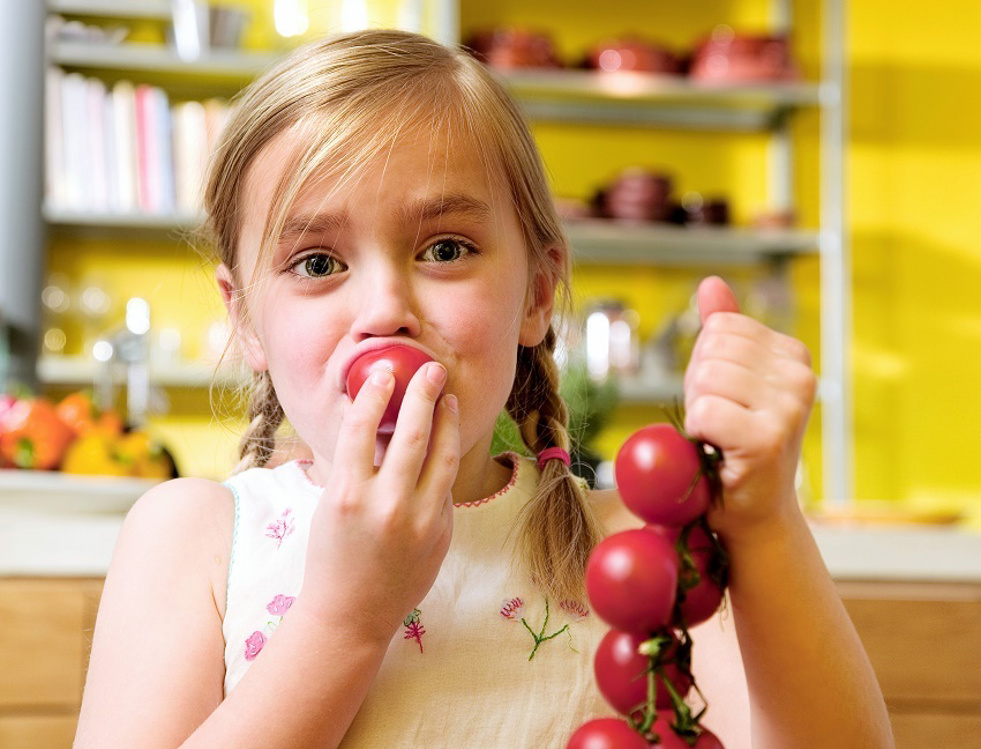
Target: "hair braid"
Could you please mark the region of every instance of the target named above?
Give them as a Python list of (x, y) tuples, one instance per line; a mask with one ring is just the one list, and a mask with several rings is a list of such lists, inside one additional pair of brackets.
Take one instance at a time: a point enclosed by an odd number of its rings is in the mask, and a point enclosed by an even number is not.
[[(600, 536), (599, 527), (580, 483), (563, 462), (551, 459), (545, 463), (536, 494), (524, 509), (519, 535), (519, 545), (533, 577), (546, 593), (556, 600), (583, 600), (585, 567), (590, 553)], [(553, 357), (556, 335), (550, 327), (544, 341), (536, 347), (520, 347), (515, 382), (507, 404), (508, 413), (518, 425), (524, 442), (535, 455), (552, 446), (569, 450), (570, 442), (567, 430), (568, 410), (559, 393), (559, 371)]]
[(268, 371), (254, 372), (249, 394), (248, 408), (249, 424), (240, 442), (239, 449), (241, 459), (235, 468), (234, 474), (253, 467), (262, 467), (269, 461), (274, 452), (276, 444), (276, 433), (285, 418)]

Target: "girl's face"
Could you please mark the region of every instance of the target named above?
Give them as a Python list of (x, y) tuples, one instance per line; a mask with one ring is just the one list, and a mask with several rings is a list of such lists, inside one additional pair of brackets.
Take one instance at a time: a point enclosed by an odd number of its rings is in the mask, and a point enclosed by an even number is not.
[[(477, 447), (486, 455), (496, 419), (512, 387), (518, 345), (533, 346), (543, 339), (549, 324), (554, 286), (539, 273), (532, 278), (528, 253), (508, 191), (497, 187), (472, 145), (458, 147), (449, 139), (426, 132), (402, 135), (393, 151), (380, 153), (339, 190), (326, 179), (304, 190), (292, 206), (270, 262), (262, 262), (251, 286), (265, 221), (284, 165), (297, 144), (283, 133), (262, 150), (248, 173), (239, 248), (239, 280), (247, 289), (242, 301), (230, 303), (231, 315), (242, 323), (243, 302), (249, 312), (243, 328), (246, 359), (254, 371), (268, 370), (287, 418), (315, 455), (315, 467), (331, 465), (340, 410), (348, 400), (344, 385), (348, 366), (364, 351), (398, 342), (415, 346), (446, 366), (449, 374), (445, 391), (459, 398), (461, 451), (464, 455)], [(235, 288), (228, 270), (221, 268), (218, 277), (227, 301)]]

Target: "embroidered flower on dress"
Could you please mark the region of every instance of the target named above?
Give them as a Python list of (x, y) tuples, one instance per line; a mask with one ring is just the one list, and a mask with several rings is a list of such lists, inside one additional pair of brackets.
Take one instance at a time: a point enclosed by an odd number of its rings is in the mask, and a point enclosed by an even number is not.
[(268, 524), (266, 528), (266, 537), (278, 540), (277, 548), (281, 547), (283, 540), (294, 532), (295, 528), (295, 521), (291, 516), (292, 512), (292, 508), (288, 508), (283, 511), (281, 518)]
[(553, 639), (564, 633), (568, 633), (571, 642), (571, 631), (568, 623), (551, 634), (546, 634), (550, 615), (548, 598), (544, 598), (544, 617), (538, 632), (531, 626), (523, 615), (525, 604), (523, 599), (519, 597), (503, 600), (500, 614), (506, 621), (515, 622), (520, 622), (532, 637), (534, 645), (529, 655), (528, 661), (533, 659), (543, 643)]
[(269, 613), (273, 615), (283, 616), (289, 609), (295, 601), (295, 597), (280, 594), (275, 596), (273, 600), (268, 604), (266, 608)]
[(420, 620), (421, 614), (420, 609), (414, 609), (405, 619), (403, 623), (406, 628), (404, 634), (404, 640), (415, 640), (418, 644), (420, 652), (423, 653), (422, 636), (426, 634), (426, 631)]
[(524, 608), (524, 600), (518, 596), (510, 599), (505, 599), (502, 603), (500, 614), (505, 620), (516, 622), (520, 621), (522, 612)]
[(576, 622), (581, 621), (589, 615), (590, 611), (583, 603), (572, 599), (568, 599), (563, 601), (559, 604), (560, 608), (564, 611)]
[(246, 641), (245, 646), (245, 656), (246, 661), (251, 661), (255, 659), (261, 651), (267, 640), (264, 634), (259, 631), (254, 631)]

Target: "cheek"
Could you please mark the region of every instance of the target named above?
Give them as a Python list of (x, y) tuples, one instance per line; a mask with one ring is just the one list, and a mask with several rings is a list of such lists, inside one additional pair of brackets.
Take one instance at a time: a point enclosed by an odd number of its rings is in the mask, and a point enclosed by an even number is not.
[[(452, 318), (450, 329), (444, 328), (444, 338), (457, 359), (451, 373), (448, 391), (457, 395), (461, 402), (461, 439), (464, 449), (468, 449), (493, 429), (498, 414), (503, 410), (512, 387), (517, 355), (519, 331), (518, 308), (513, 310), (513, 299), (487, 295), (483, 297), (468, 296), (466, 304), (462, 298), (446, 308), (456, 311)], [(507, 314), (501, 314), (504, 309), (510, 310)]]

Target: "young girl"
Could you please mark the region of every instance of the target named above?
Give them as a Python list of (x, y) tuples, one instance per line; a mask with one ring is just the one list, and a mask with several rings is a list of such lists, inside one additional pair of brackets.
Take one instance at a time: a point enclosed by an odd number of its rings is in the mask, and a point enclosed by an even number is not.
[[(567, 470), (566, 410), (558, 394), (551, 322), (556, 289), (566, 284), (570, 256), (533, 141), (513, 103), (480, 62), (417, 35), (374, 30), (318, 42), (293, 54), (244, 92), (212, 168), (205, 198), (219, 258), (218, 283), (254, 382), (239, 472), (223, 485), (190, 478), (164, 483), (141, 498), (126, 520), (105, 586), (75, 746), (84, 747), (560, 747), (589, 718), (613, 714), (595, 690), (591, 654), (608, 627), (589, 611), (582, 584), (585, 559), (600, 535), (637, 525), (612, 491), (587, 493)], [(887, 747), (890, 728), (877, 683), (795, 501), (793, 476), (816, 384), (804, 346), (739, 314), (728, 286), (712, 277), (698, 289), (703, 325), (685, 380), (686, 429), (724, 450), (724, 506), (710, 517), (731, 555), (731, 621), (713, 620), (693, 632), (696, 676), (710, 706), (704, 722), (730, 747)], [(352, 401), (345, 389), (346, 374), (358, 355), (396, 343), (412, 347), (434, 359), (412, 377), (393, 434), (377, 429), (394, 386), (391, 374), (375, 373)], [(496, 417), (506, 407), (536, 460), (489, 453)], [(286, 419), (313, 457), (264, 468), (276, 449), (276, 431)]]

